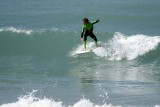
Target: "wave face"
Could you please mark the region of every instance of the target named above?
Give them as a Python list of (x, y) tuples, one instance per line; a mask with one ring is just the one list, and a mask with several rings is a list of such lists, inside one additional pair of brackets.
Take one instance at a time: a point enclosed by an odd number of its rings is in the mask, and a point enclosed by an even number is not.
[(45, 29), (41, 29), (35, 30), (10, 27), (4, 27), (0, 29), (0, 46), (1, 44), (0, 51), (1, 51), (0, 55), (4, 56), (7, 55), (34, 55), (53, 56), (64, 55), (68, 53), (68, 51), (75, 42), (75, 40), (77, 33), (76, 31), (63, 30), (55, 29), (57, 28)]
[[(58, 55), (65, 55), (69, 53), (71, 56), (75, 56), (77, 52), (83, 50), (83, 44), (80, 44), (79, 41), (78, 41), (79, 37), (77, 37), (78, 33), (77, 31), (64, 30), (60, 30), (56, 28), (48, 29), (31, 30), (29, 29), (19, 29), (12, 27), (6, 27), (0, 29), (0, 39), (1, 45), (0, 52), (1, 50), (1, 55), (19, 54), (23, 55), (27, 54), (32, 55), (42, 55), (46, 56), (51, 55), (51, 56)], [(104, 34), (103, 35), (102, 37), (103, 41), (99, 41), (100, 47), (96, 48), (93, 42), (88, 42), (86, 46), (90, 49), (94, 49), (92, 51), (97, 57), (101, 57), (111, 61), (116, 60), (123, 60), (121, 59), (131, 60), (135, 59), (141, 56), (145, 56), (153, 51), (156, 53), (159, 52), (159, 48), (160, 38), (159, 36), (151, 36), (140, 34), (132, 35), (130, 36), (117, 32), (115, 34), (111, 35), (110, 34), (108, 38), (105, 38), (105, 33), (101, 32), (98, 32), (98, 35)], [(76, 45), (77, 47), (74, 47)], [(76, 41), (74, 40), (77, 39)], [(77, 45), (79, 42), (78, 46)], [(74, 48), (73, 50), (71, 49)]]

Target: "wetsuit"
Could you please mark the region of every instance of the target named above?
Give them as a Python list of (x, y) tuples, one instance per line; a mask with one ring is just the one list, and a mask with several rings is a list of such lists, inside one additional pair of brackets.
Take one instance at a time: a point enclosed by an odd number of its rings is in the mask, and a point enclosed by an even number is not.
[(81, 38), (85, 39), (84, 40), (84, 45), (86, 50), (86, 44), (87, 36), (89, 36), (93, 39), (95, 40), (96, 47), (97, 45), (97, 39), (93, 32), (93, 25), (98, 22), (100, 21), (95, 21), (93, 22), (89, 22), (85, 25), (83, 25), (81, 36)]

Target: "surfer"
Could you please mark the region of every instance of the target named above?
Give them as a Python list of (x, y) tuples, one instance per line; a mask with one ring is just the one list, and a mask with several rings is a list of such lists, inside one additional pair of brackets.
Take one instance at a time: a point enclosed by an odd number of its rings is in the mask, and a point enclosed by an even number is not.
[(93, 32), (93, 28), (94, 30), (93, 25), (99, 22), (99, 19), (98, 19), (95, 21), (91, 22), (87, 19), (89, 18), (84, 18), (83, 20), (82, 18), (83, 24), (81, 36), (81, 41), (84, 41), (84, 47), (86, 50), (87, 36), (90, 36), (93, 40), (94, 38), (95, 44), (98, 48), (98, 46), (97, 39), (94, 33)]

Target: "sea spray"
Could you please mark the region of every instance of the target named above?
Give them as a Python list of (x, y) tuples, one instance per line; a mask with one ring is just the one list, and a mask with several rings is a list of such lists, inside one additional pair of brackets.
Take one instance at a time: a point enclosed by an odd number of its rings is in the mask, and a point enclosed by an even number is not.
[[(140, 56), (144, 55), (153, 50), (156, 50), (157, 47), (160, 42), (160, 37), (158, 36), (149, 36), (141, 34), (134, 35), (128, 36), (123, 34), (119, 32), (116, 32), (111, 40), (106, 40), (106, 42), (100, 42), (101, 46), (96, 48), (95, 47), (93, 42), (89, 42), (87, 45), (87, 48), (91, 48), (93, 53), (95, 53), (96, 56), (105, 58), (105, 59), (113, 61), (114, 60), (120, 60), (124, 59), (128, 60), (132, 60), (139, 57)], [(82, 50), (83, 50), (83, 45), (80, 45), (72, 51), (70, 55), (73, 56), (77, 56), (77, 53)]]
[(42, 99), (35, 97), (33, 93), (29, 93), (31, 94), (23, 96), (19, 98), (18, 97), (18, 101), (10, 103), (0, 105), (0, 107), (122, 107), (120, 106), (113, 106), (112, 104), (108, 104), (98, 105), (93, 103), (88, 99), (84, 99), (86, 98), (81, 99), (77, 102), (74, 104), (69, 106), (68, 104), (68, 106), (62, 103), (64, 102), (60, 101), (55, 101), (52, 99), (44, 98)]

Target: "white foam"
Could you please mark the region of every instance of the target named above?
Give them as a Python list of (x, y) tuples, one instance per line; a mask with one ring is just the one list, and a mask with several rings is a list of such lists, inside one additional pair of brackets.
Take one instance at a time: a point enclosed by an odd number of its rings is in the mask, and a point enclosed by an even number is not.
[[(6, 104), (0, 105), (0, 107), (68, 107), (62, 103), (64, 102), (59, 101), (57, 102), (51, 99), (47, 99), (47, 98), (42, 99), (36, 98), (32, 96), (25, 96), (20, 98), (19, 98), (17, 102), (10, 103)], [(70, 107), (122, 107), (120, 106), (114, 106), (110, 104), (106, 105), (108, 104), (101, 105), (97, 105), (93, 103), (89, 100), (85, 99), (81, 99), (81, 100), (77, 102), (71, 106), (67, 106)]]
[(110, 104), (98, 105), (97, 105), (93, 103), (89, 100), (85, 99), (81, 99), (80, 101), (76, 103), (72, 106), (68, 106), (71, 107), (122, 107), (120, 106), (114, 106)]
[(7, 31), (9, 31), (17, 33), (24, 33), (29, 35), (30, 34), (34, 31), (30, 30), (20, 29), (18, 29), (11, 26), (12, 27), (6, 27), (0, 28), (0, 32)]
[[(53, 27), (49, 29), (36, 29), (32, 30), (28, 29), (16, 28), (12, 26), (8, 27), (4, 27), (0, 28), (0, 32), (7, 32), (8, 31), (16, 33), (24, 33), (30, 35), (32, 33), (36, 33), (34, 32), (38, 33), (51, 32), (65, 32), (63, 33), (69, 32), (73, 32), (71, 31), (73, 30), (67, 29), (59, 29), (55, 27)], [(75, 33), (76, 35), (77, 31), (73, 31)]]
[[(108, 60), (121, 60), (123, 59), (132, 60), (147, 53), (152, 50), (155, 50), (160, 42), (160, 37), (158, 36), (149, 36), (141, 34), (134, 35), (130, 36), (127, 36), (121, 33), (117, 32), (116, 31), (113, 38), (104, 43), (100, 43), (104, 46), (93, 49), (93, 51), (97, 56), (106, 58)], [(77, 51), (80, 51), (83, 47), (83, 45), (79, 45), (73, 52), (72, 50), (72, 56), (76, 54)], [(94, 46), (94, 45), (93, 41), (92, 43), (88, 43), (87, 47), (89, 47), (89, 48)]]
[(143, 55), (152, 50), (156, 49), (160, 41), (160, 37), (156, 36), (152, 37), (140, 34), (129, 36), (125, 36), (124, 34), (117, 32), (116, 32), (113, 38), (109, 42), (104, 45), (104, 47), (98, 48), (94, 50), (94, 52), (97, 56), (104, 57), (105, 57), (110, 60), (119, 60), (124, 59), (131, 60), (137, 58), (139, 56)]

